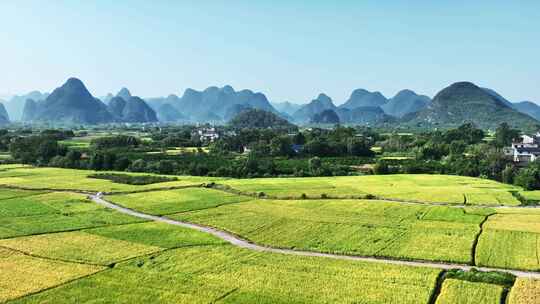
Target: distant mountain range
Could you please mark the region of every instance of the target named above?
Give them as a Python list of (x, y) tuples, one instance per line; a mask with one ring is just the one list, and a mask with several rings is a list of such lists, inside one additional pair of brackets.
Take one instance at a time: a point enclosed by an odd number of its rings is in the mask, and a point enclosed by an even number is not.
[(145, 101), (138, 97), (132, 97), (126, 89), (121, 90), (117, 96), (112, 98), (107, 105), (97, 98), (93, 97), (81, 80), (74, 78), (70, 78), (60, 87), (56, 89), (43, 100), (27, 99), (23, 110), (22, 121), (29, 122), (49, 122), (63, 124), (97, 124), (119, 122), (157, 122), (156, 112), (147, 105)]
[(540, 124), (540, 105), (527, 101), (512, 103), (492, 89), (479, 87), (469, 82), (456, 83), (442, 90), (432, 99), (408, 89), (400, 91), (393, 98), (387, 98), (380, 92), (373, 92), (363, 89), (355, 89), (347, 100), (337, 107), (330, 97), (322, 93), (310, 102), (302, 105), (289, 102), (271, 103), (263, 93), (246, 90), (237, 91), (230, 86), (218, 87), (213, 86), (201, 91), (186, 89), (181, 97), (173, 94), (163, 97), (143, 99), (132, 95), (128, 88), (123, 88), (115, 95), (109, 93), (100, 99), (94, 98), (82, 82), (75, 78), (70, 78), (67, 82), (49, 94), (36, 91), (0, 102), (4, 104), (6, 112), (0, 106), (0, 125), (11, 121), (43, 122), (82, 124), (115, 123), (185, 123), (208, 122), (221, 124), (226, 123), (244, 111), (254, 109), (266, 111), (298, 124), (341, 124), (433, 127), (449, 127), (472, 121), (480, 127), (493, 129), (502, 122), (507, 122), (515, 127), (526, 128), (533, 128)]
[(483, 89), (469, 82), (458, 82), (440, 91), (426, 108), (412, 115), (408, 115), (406, 119), (410, 124), (421, 125), (428, 127), (439, 126), (449, 127), (450, 126), (457, 126), (465, 122), (471, 122), (482, 128), (495, 129), (500, 123), (505, 122), (514, 127), (529, 129), (535, 129), (540, 122), (532, 117), (517, 110), (507, 101), (499, 95), (490, 90)]

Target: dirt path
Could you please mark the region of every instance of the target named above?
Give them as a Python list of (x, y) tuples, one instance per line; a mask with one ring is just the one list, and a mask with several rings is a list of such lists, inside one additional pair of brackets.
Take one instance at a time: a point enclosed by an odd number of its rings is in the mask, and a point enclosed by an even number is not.
[(165, 217), (156, 216), (143, 213), (114, 204), (103, 199), (101, 194), (89, 196), (96, 203), (125, 214), (145, 219), (168, 224), (192, 229), (213, 235), (229, 243), (238, 247), (261, 252), (266, 252), (301, 256), (331, 258), (334, 259), (370, 262), (407, 266), (435, 268), (447, 270), (452, 269), (460, 269), (468, 271), (473, 268), (483, 271), (499, 271), (513, 274), (518, 277), (524, 277), (540, 279), (540, 272), (513, 270), (485, 267), (475, 267), (467, 265), (450, 263), (441, 263), (425, 261), (410, 261), (394, 259), (356, 256), (332, 254), (316, 252), (275, 248), (258, 245), (227, 232), (202, 225), (170, 219)]

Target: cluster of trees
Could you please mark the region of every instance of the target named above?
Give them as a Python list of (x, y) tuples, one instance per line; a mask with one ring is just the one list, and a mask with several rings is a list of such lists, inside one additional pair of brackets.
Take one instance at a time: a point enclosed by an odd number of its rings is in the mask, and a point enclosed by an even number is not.
[(225, 154), (233, 152), (243, 152), (247, 149), (249, 153), (259, 157), (265, 156), (304, 157), (338, 157), (345, 156), (372, 157), (374, 154), (371, 148), (377, 138), (377, 134), (366, 129), (358, 129), (338, 126), (333, 130), (319, 129), (315, 129), (292, 133), (286, 133), (275, 130), (265, 129), (243, 129), (239, 131), (233, 136), (226, 136), (211, 145), (211, 151), (216, 154)]
[[(98, 170), (107, 170), (177, 174), (241, 177), (288, 176), (320, 176), (347, 175), (353, 173), (352, 164), (358, 167), (358, 163), (375, 163), (374, 174), (411, 173), (430, 173), (451, 174), (487, 178), (518, 185), (526, 189), (540, 189), (540, 162), (530, 164), (528, 168), (518, 168), (502, 151), (521, 133), (505, 124), (500, 125), (488, 138), (485, 132), (471, 124), (465, 124), (455, 129), (438, 130), (416, 134), (383, 133), (367, 128), (354, 128), (337, 126), (333, 129), (311, 129), (293, 132), (291, 130), (266, 128), (220, 129), (221, 137), (212, 143), (203, 143), (194, 135), (195, 126), (174, 127), (154, 130), (151, 134), (151, 141), (144, 141), (134, 136), (120, 135), (96, 138), (87, 149), (68, 149), (58, 142), (74, 136), (73, 131), (45, 130), (38, 133), (21, 130), (17, 132), (0, 131), (0, 150), (9, 150), (13, 158), (18, 162), (35, 165)], [(200, 147), (209, 144), (209, 152), (197, 151), (175, 155), (148, 152), (158, 149), (165, 150), (172, 147)], [(408, 155), (407, 159), (380, 158), (373, 154), (373, 146), (379, 146), (386, 155), (396, 153)]]

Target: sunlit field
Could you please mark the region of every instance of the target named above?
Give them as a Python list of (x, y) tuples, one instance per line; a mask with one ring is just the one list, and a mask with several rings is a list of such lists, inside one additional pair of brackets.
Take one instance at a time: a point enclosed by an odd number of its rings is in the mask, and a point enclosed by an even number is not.
[[(504, 287), (495, 283), (475, 282), (453, 277), (438, 283), (440, 269), (259, 252), (238, 248), (207, 233), (130, 216), (101, 206), (76, 191), (109, 192), (104, 198), (114, 203), (141, 212), (214, 227), (234, 234), (260, 245), (306, 251), (389, 258), (395, 260), (431, 261), (514, 269), (539, 270), (537, 258), (540, 210), (514, 207), (519, 201), (505, 201), (506, 194), (519, 189), (484, 180), (466, 178), (471, 184), (458, 177), (418, 175), (379, 176), (380, 186), (373, 177), (319, 178), (293, 179), (267, 179), (245, 180), (178, 177), (178, 181), (136, 186), (86, 177), (93, 172), (63, 169), (35, 168), (14, 165), (1, 167), (0, 179), (0, 190), (0, 302), (21, 303), (144, 303), (149, 302), (180, 303), (427, 303), (436, 296), (436, 303), (500, 303)], [(509, 304), (536, 303), (540, 287), (537, 281), (518, 278), (508, 297)], [(464, 194), (470, 198), (476, 197), (477, 204), (464, 203), (450, 199)], [(436, 186), (444, 180), (450, 180), (459, 193), (449, 190), (448, 185)], [(306, 193), (305, 199), (289, 199), (290, 193)], [(389, 188), (387, 201), (379, 199), (384, 187)], [(374, 195), (369, 199), (353, 198), (362, 193)], [(404, 189), (415, 187), (407, 198)], [(494, 208), (501, 204), (512, 205), (506, 208)], [(493, 197), (503, 201), (489, 203)], [(445, 202), (450, 206), (436, 205)]]

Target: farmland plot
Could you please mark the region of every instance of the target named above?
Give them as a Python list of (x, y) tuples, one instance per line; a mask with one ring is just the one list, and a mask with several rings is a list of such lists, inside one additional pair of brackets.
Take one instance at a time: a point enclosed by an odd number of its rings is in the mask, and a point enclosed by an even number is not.
[(471, 282), (453, 279), (448, 279), (444, 281), (440, 294), (437, 299), (436, 304), (497, 304), (501, 302), (500, 299), (502, 294), (503, 288), (502, 286), (492, 284)]
[(89, 275), (98, 272), (104, 267), (56, 261), (31, 257), (6, 249), (0, 247), (0, 302), (2, 302), (58, 285), (68, 281)]
[[(97, 173), (93, 171), (55, 168), (12, 167), (6, 167), (0, 164), (0, 185), (18, 186), (33, 189), (68, 189), (100, 192), (130, 191), (137, 190), (196, 185), (210, 181), (221, 179), (217, 178), (212, 178), (188, 176), (179, 176), (177, 181), (165, 182), (139, 186), (124, 184), (114, 183), (108, 180), (91, 178), (87, 176)], [(123, 174), (140, 175), (149, 175), (138, 173), (127, 173), (123, 172)]]
[(212, 226), (232, 232), (257, 243), (278, 247), (337, 253), (373, 256), (384, 256), (409, 259), (421, 259), (439, 261), (450, 261), (464, 263), (470, 262), (472, 246), (475, 236), (479, 231), (479, 223), (484, 219), (484, 215), (470, 214), (464, 209), (437, 206), (407, 205), (389, 202), (370, 200), (366, 201), (356, 200), (326, 200), (282, 201), (260, 200), (221, 206), (217, 208), (176, 214), (168, 217)]
[(484, 179), (457, 176), (435, 175), (387, 175), (344, 177), (289, 178), (237, 179), (227, 180), (220, 182), (242, 191), (254, 193), (263, 192), (269, 195), (285, 198), (300, 198), (302, 194), (312, 198), (319, 198), (324, 194), (331, 197), (342, 198), (357, 196), (376, 195), (378, 198), (434, 203), (462, 204), (479, 205), (519, 205), (520, 203), (509, 191), (518, 189), (511, 186)]
[(504, 214), (498, 214), (490, 217), (484, 226), (484, 231), (479, 240), (476, 260), (479, 265), (486, 265), (506, 268), (510, 268), (530, 270), (540, 270), (540, 262), (538, 259), (538, 253), (540, 250), (540, 214), (532, 214), (526, 209), (523, 214), (516, 213)]
[[(112, 270), (95, 275), (64, 286), (16, 301), (15, 303), (73, 303), (74, 298), (81, 302), (91, 301), (95, 303), (109, 302), (112, 298), (117, 303), (209, 303), (219, 299), (223, 303), (401, 303), (427, 303), (439, 270), (370, 263), (331, 260), (318, 258), (297, 257), (275, 254), (257, 253), (224, 245), (218, 246), (193, 247), (168, 251), (159, 255), (136, 259), (119, 265)], [(92, 293), (86, 292), (91, 289)]]
[(240, 196), (215, 190), (204, 188), (189, 188), (187, 189), (173, 190), (137, 193), (122, 195), (114, 195), (107, 198), (123, 206), (146, 213), (157, 215), (163, 215), (216, 207), (227, 204), (235, 203), (252, 200), (252, 198), (244, 196)]
[(540, 280), (529, 279), (525, 278), (518, 278), (515, 283), (510, 293), (509, 300), (508, 304), (533, 304), (540, 303)]
[(84, 195), (79, 194), (61, 193), (47, 193), (41, 194), (39, 193), (35, 195), (9, 199), (0, 201), (0, 239), (4, 238), (54, 232), (77, 230), (77, 229), (97, 227), (109, 225), (131, 223), (145, 221), (118, 213), (92, 203), (86, 199)]

